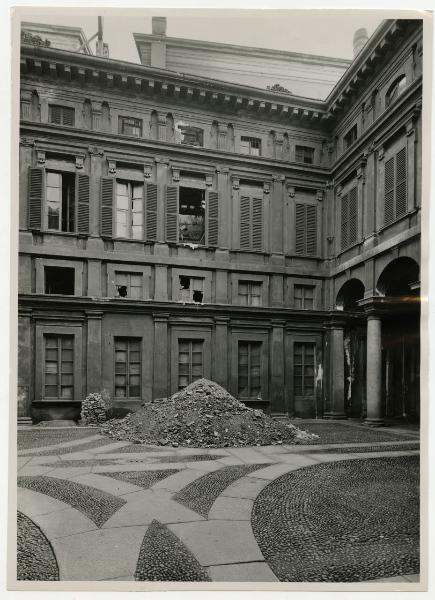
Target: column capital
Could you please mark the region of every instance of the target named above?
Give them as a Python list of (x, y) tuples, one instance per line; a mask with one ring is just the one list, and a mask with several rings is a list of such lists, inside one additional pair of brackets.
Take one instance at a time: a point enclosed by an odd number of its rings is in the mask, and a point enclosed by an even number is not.
[(340, 329), (344, 329), (347, 323), (347, 318), (343, 315), (341, 311), (330, 313), (328, 320), (324, 322), (324, 328), (334, 330)]
[(275, 328), (284, 328), (286, 324), (286, 320), (282, 319), (272, 319), (271, 322), (272, 327)]
[(88, 320), (91, 319), (101, 320), (104, 313), (102, 312), (104, 311), (94, 310), (86, 310), (85, 313)]
[(364, 311), (367, 317), (373, 319), (381, 319), (384, 314), (386, 313), (388, 308), (387, 303), (388, 302), (385, 297), (373, 296), (368, 298), (364, 298), (358, 301), (357, 303)]
[(153, 316), (154, 322), (166, 322), (169, 320), (170, 314), (171, 313), (153, 313)]
[(214, 318), (214, 320), (216, 324), (227, 325), (230, 321), (230, 317), (221, 315), (216, 315)]

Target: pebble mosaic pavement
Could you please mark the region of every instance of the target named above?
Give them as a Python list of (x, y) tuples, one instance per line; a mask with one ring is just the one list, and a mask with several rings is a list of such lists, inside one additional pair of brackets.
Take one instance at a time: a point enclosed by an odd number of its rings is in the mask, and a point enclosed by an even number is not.
[(209, 449), (149, 447), (98, 436), (98, 430), (22, 430), (18, 432), (18, 504), (19, 515), (18, 541), (37, 540), (44, 559), (36, 563), (28, 551), (19, 553), (19, 568), (25, 579), (41, 580), (210, 581), (355, 581), (396, 576), (408, 585), (418, 570), (418, 434), (368, 429), (354, 424), (309, 422), (298, 425), (322, 436), (314, 445), (283, 445), (247, 448), (220, 448), (212, 454)]
[(17, 580), (28, 580), (57, 581), (59, 578), (59, 572), (57, 562), (52, 548), (46, 537), (30, 518), (20, 512), (17, 512)]

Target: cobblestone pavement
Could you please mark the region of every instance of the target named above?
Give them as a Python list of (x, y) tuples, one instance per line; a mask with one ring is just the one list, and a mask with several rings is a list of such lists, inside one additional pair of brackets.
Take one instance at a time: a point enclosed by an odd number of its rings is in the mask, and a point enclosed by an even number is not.
[(268, 582), (272, 586), (280, 581), (378, 581), (381, 586), (401, 582), (404, 589), (414, 589), (418, 578), (418, 433), (374, 431), (355, 424), (314, 423), (321, 438), (315, 446), (309, 445), (206, 449), (137, 446), (103, 437), (95, 430), (86, 430), (86, 436), (79, 430), (19, 431), (18, 480), (19, 540), (24, 541), (29, 530), (29, 541), (40, 539), (37, 562), (28, 549), (18, 554), (21, 579), (75, 581), (163, 581)]

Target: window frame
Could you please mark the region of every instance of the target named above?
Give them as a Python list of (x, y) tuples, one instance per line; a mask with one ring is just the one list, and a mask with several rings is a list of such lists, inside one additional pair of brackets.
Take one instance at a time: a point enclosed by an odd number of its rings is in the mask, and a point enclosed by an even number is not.
[[(304, 398), (311, 398), (315, 396), (316, 390), (316, 370), (317, 366), (316, 355), (317, 346), (315, 341), (303, 341), (295, 340), (293, 344), (293, 392), (295, 397)], [(305, 367), (310, 368), (311, 366), (313, 370), (312, 381), (312, 387), (308, 386), (311, 393), (306, 393), (305, 379), (308, 377), (305, 373)], [(306, 365), (305, 362), (305, 353), (307, 346), (310, 346), (313, 352), (313, 363)], [(300, 365), (296, 365), (296, 348), (299, 345), (303, 350), (302, 355), (302, 361)], [(302, 392), (298, 394), (299, 388), (296, 387), (296, 377), (301, 377), (301, 386), (300, 390)], [(296, 375), (296, 366), (301, 366), (301, 376)]]
[[(237, 346), (237, 397), (242, 400), (249, 401), (262, 399), (262, 372), (263, 350), (263, 342), (258, 340), (239, 340)], [(247, 386), (248, 395), (241, 395), (240, 386), (240, 381), (241, 377), (240, 370), (241, 365), (240, 358), (241, 357), (240, 352), (241, 346), (246, 346), (248, 351), (247, 354)], [(251, 382), (253, 376), (252, 371), (254, 367), (258, 367), (258, 387), (253, 389)], [(252, 365), (252, 348), (255, 347), (258, 351), (258, 365)], [(259, 392), (256, 394), (251, 393), (258, 388)]]
[[(305, 278), (293, 278), (289, 277), (287, 281), (286, 297), (286, 301), (289, 306), (297, 310), (319, 310), (321, 305), (321, 288), (322, 284), (321, 280)], [(297, 309), (295, 302), (295, 286), (304, 286), (313, 288), (313, 309)]]
[[(304, 310), (314, 310), (315, 304), (315, 299), (316, 285), (302, 284), (295, 283), (293, 286), (293, 304), (295, 309)], [(297, 297), (297, 290), (301, 290), (300, 302), (300, 306), (297, 306), (296, 300), (300, 298)], [(307, 297), (307, 291), (310, 290), (312, 294), (311, 297)], [(307, 300), (311, 302), (311, 306), (306, 306)]]
[(357, 123), (354, 123), (347, 131), (343, 136), (343, 146), (344, 146), (343, 150), (347, 150), (349, 148), (357, 141), (358, 137), (358, 127)]
[[(43, 216), (44, 230), (49, 233), (54, 232), (64, 234), (76, 234), (78, 227), (77, 179), (76, 174), (69, 170), (62, 170), (49, 167), (45, 168), (44, 187), (44, 207)], [(54, 188), (54, 186), (48, 186), (49, 176), (54, 174), (60, 176), (60, 186), (56, 188), (60, 190), (59, 209), (59, 213), (58, 217), (59, 223), (59, 228), (49, 228), (49, 215), (48, 210), (50, 201), (48, 198), (48, 188)], [(71, 204), (73, 205), (73, 226), (71, 231), (69, 228), (66, 230), (62, 230), (64, 206), (64, 200), (63, 196), (64, 190), (63, 184), (65, 176), (70, 178), (73, 183), (73, 187), (68, 187), (69, 192), (67, 200), (67, 212)], [(70, 223), (71, 216), (68, 219), (68, 228)]]
[[(132, 336), (121, 336), (115, 335), (113, 338), (113, 388), (113, 397), (116, 401), (141, 400), (142, 396), (142, 391), (143, 379), (142, 375), (143, 367), (143, 338)], [(139, 373), (134, 373), (134, 375), (139, 377), (139, 382), (137, 386), (139, 389), (139, 396), (131, 396), (130, 393), (130, 380), (131, 375), (130, 370), (131, 361), (129, 360), (131, 352), (138, 350), (130, 350), (130, 342), (137, 342), (139, 346), (139, 361), (135, 361), (133, 364), (139, 364)], [(117, 366), (116, 353), (118, 351), (115, 344), (120, 341), (124, 341), (127, 345), (127, 361), (124, 363), (127, 367), (125, 373), (117, 373), (116, 364)], [(126, 376), (126, 385), (124, 386), (117, 385), (116, 378), (117, 374)], [(120, 387), (125, 387), (126, 391), (126, 396), (116, 396), (116, 390)]]
[[(195, 381), (199, 379), (204, 377), (204, 339), (198, 338), (185, 338), (179, 337), (177, 340), (178, 351), (177, 370), (177, 382), (178, 390), (180, 391)], [(181, 343), (188, 344), (188, 357), (189, 359), (187, 363), (188, 367), (188, 376), (187, 374), (188, 383), (184, 386), (180, 386), (180, 365), (185, 363), (180, 363), (180, 356), (181, 352), (180, 347)], [(193, 352), (193, 344), (200, 344), (201, 350), (200, 349), (201, 359), (201, 376), (193, 378), (193, 370), (194, 366), (193, 361), (193, 354), (199, 354), (199, 351)]]
[[(407, 77), (405, 73), (403, 73), (396, 77), (388, 88), (385, 97), (385, 108), (387, 108), (393, 104), (405, 91), (407, 87)], [(401, 87), (401, 83), (404, 82), (402, 89)]]
[[(131, 180), (120, 177), (114, 177), (113, 219), (114, 231), (113, 240), (127, 240), (135, 242), (139, 242), (144, 241), (145, 213), (145, 184), (143, 180)], [(118, 184), (122, 184), (127, 185), (128, 195), (123, 197), (127, 197), (127, 208), (125, 209), (118, 208)], [(141, 228), (141, 233), (140, 237), (133, 237), (133, 214), (141, 214), (142, 216), (140, 228)], [(127, 235), (118, 235), (118, 213), (126, 213), (126, 231)], [(133, 196), (134, 186), (142, 188), (142, 194), (141, 198)], [(140, 211), (133, 211), (133, 201), (141, 199), (140, 207), (141, 207)]]
[[(48, 104), (48, 120), (49, 124), (53, 124), (63, 126), (71, 127), (75, 127), (76, 116), (75, 113), (76, 112), (75, 107), (66, 105)], [(53, 109), (57, 109), (60, 110), (61, 120), (60, 124), (56, 122), (52, 120), (53, 114)], [(72, 124), (65, 123), (65, 115), (69, 113), (72, 117)]]
[[(107, 263), (107, 291), (103, 292), (109, 297), (114, 298), (119, 298), (116, 289), (116, 277), (115, 273), (129, 273), (142, 276), (142, 295), (140, 300), (144, 300), (150, 298), (150, 288), (151, 266), (132, 265), (130, 264), (126, 265), (117, 263)], [(127, 295), (127, 298), (123, 298), (123, 300), (132, 300)]]
[[(244, 155), (253, 156), (262, 156), (262, 137), (247, 136), (241, 135), (240, 140), (240, 153)], [(246, 152), (242, 149), (246, 147), (248, 151)], [(249, 143), (247, 147), (243, 144)], [(258, 150), (258, 152), (253, 152), (253, 150)]]
[[(135, 117), (126, 116), (118, 115), (118, 134), (125, 135), (130, 137), (141, 138), (143, 137), (143, 119)], [(138, 129), (138, 136), (134, 133), (129, 133), (125, 132), (125, 126), (128, 121), (134, 122), (132, 126), (133, 129)]]
[[(243, 306), (253, 306), (257, 307), (263, 305), (263, 282), (261, 281), (249, 279), (239, 279), (237, 283), (238, 294), (239, 304)], [(247, 293), (242, 295), (241, 291), (241, 286), (247, 286)], [(255, 305), (252, 301), (253, 298), (259, 298), (259, 303)], [(253, 294), (253, 288), (254, 286), (258, 288), (258, 294)], [(246, 296), (246, 303), (241, 303), (241, 298)]]
[[(295, 162), (302, 164), (314, 164), (315, 148), (313, 147), (296, 144), (295, 147)], [(306, 160), (307, 154), (307, 150), (309, 151), (310, 155), (310, 160), (308, 161)], [(299, 153), (299, 159), (298, 157), (298, 150), (303, 152), (302, 153), (302, 161)]]

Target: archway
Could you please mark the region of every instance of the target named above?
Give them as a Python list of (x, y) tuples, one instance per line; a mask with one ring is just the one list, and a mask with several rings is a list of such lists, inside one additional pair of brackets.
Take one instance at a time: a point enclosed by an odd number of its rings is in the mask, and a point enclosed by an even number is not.
[(419, 275), (419, 267), (416, 261), (408, 256), (395, 259), (386, 266), (379, 277), (376, 288), (379, 295), (384, 296), (399, 297), (406, 301), (405, 299), (410, 296), (415, 297), (418, 293), (418, 289), (414, 284), (418, 283)]
[(364, 284), (359, 279), (353, 278), (345, 282), (341, 287), (336, 298), (336, 309), (346, 311), (355, 311), (360, 310), (356, 301), (363, 299), (365, 289)]

